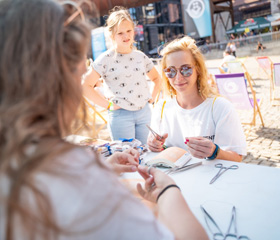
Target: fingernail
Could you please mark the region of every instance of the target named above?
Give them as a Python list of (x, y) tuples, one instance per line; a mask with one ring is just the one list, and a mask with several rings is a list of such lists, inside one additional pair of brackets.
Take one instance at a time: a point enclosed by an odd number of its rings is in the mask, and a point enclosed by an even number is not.
[(186, 145), (189, 141), (189, 139), (186, 139), (185, 143)]
[(163, 148), (160, 150), (163, 151), (165, 149)]

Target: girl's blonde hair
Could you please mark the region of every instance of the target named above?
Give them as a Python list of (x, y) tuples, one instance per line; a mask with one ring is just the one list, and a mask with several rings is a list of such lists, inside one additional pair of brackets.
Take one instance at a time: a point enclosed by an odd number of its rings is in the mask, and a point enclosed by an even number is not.
[[(162, 69), (165, 69), (167, 67), (166, 63), (166, 59), (169, 54), (180, 51), (189, 51), (193, 57), (194, 61), (195, 68), (198, 74), (197, 81), (197, 86), (200, 94), (203, 99), (206, 99), (207, 97), (216, 96), (215, 90), (210, 87), (208, 83), (208, 76), (204, 58), (196, 44), (194, 39), (190, 37), (186, 36), (179, 39), (174, 40), (168, 44), (166, 46), (161, 52), (162, 58)], [(165, 94), (172, 97), (176, 95), (176, 91), (170, 84), (168, 79), (162, 70), (162, 77), (164, 81), (165, 90)]]
[[(110, 10), (108, 19), (106, 21), (107, 28), (111, 36), (113, 36), (115, 33), (117, 29), (117, 28), (122, 21), (126, 20), (132, 23), (133, 29), (135, 28), (135, 25), (128, 10), (125, 8), (120, 6), (116, 6), (111, 10)], [(133, 45), (132, 43), (132, 45), (131, 48)]]

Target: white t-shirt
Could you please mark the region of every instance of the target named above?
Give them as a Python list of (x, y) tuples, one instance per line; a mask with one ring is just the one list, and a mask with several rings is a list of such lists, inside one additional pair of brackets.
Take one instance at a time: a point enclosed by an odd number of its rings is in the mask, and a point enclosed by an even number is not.
[(162, 107), (164, 100), (160, 100), (153, 111), (151, 127), (153, 129), (161, 134), (168, 133), (168, 137), (165, 143), (166, 146), (175, 146), (187, 149), (185, 142), (186, 137), (196, 137), (200, 136), (210, 139), (220, 147), (221, 149), (226, 150), (234, 151), (241, 155), (246, 155), (246, 141), (242, 126), (238, 115), (230, 102), (222, 97), (218, 97), (213, 105), (214, 98), (208, 98), (198, 106), (193, 109), (187, 110), (180, 107), (175, 98), (167, 100), (162, 113), (162, 120), (161, 117)]
[[(105, 167), (101, 167), (94, 158), (93, 154), (80, 148), (77, 148), (60, 157), (57, 167), (59, 175), (52, 175), (48, 173), (41, 173), (35, 176), (35, 180), (37, 184), (43, 192), (49, 195), (51, 204), (54, 208), (54, 215), (60, 225), (75, 234), (60, 236), (59, 240), (73, 239), (78, 240), (101, 239), (108, 240), (130, 240), (132, 239), (137, 240), (174, 239), (173, 234), (163, 225), (157, 220), (152, 212), (129, 192), (119, 181), (118, 177), (112, 172)], [(5, 230), (5, 220), (4, 211), (0, 211), (0, 229)], [(20, 229), (20, 224), (17, 224), (16, 235), (15, 239), (27, 239), (23, 235)], [(0, 234), (0, 239), (4, 239), (4, 230)], [(3, 184), (8, 182), (2, 181), (0, 184), (1, 190)], [(29, 193), (25, 190), (25, 197)], [(36, 206), (34, 203), (30, 206)]]
[(232, 55), (226, 55), (223, 59), (220, 66), (223, 67), (223, 66), (226, 62), (235, 61), (236, 58)]
[(118, 105), (122, 108), (127, 110), (134, 111), (142, 109), (146, 104), (151, 97), (151, 96), (147, 80), (146, 79), (146, 74), (151, 71), (154, 66), (152, 60), (148, 58), (145, 54), (140, 51), (136, 50), (132, 50), (132, 52), (128, 54), (123, 54), (117, 53), (114, 49), (110, 49), (100, 55), (94, 62), (93, 67), (100, 75), (104, 80), (104, 91), (105, 97), (111, 99), (114, 103)]
[(235, 44), (232, 44), (231, 43), (230, 48), (232, 52), (236, 51), (236, 48)]

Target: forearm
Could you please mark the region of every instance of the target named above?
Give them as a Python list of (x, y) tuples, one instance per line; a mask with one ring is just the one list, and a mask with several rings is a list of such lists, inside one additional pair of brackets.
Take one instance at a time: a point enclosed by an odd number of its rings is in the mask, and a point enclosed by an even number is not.
[(161, 89), (162, 85), (162, 79), (159, 77), (157, 77), (157, 78), (153, 80), (154, 84), (154, 89), (153, 87), (152, 94), (151, 93), (153, 101), (154, 102)]
[(220, 150), (216, 158), (219, 159), (233, 161), (237, 162), (241, 162), (242, 160), (242, 155), (240, 155), (237, 153), (233, 151), (227, 151), (220, 149)]
[(84, 85), (83, 88), (83, 93), (85, 97), (89, 99), (89, 100), (102, 107), (107, 108), (109, 104), (109, 101), (102, 95), (92, 87), (88, 85)]
[(205, 231), (193, 214), (189, 208), (178, 188), (170, 188), (165, 192), (160, 197), (158, 201), (158, 216), (159, 220), (169, 228), (174, 234), (176, 239), (188, 239), (192, 240), (196, 239), (199, 240), (208, 239), (207, 235)]

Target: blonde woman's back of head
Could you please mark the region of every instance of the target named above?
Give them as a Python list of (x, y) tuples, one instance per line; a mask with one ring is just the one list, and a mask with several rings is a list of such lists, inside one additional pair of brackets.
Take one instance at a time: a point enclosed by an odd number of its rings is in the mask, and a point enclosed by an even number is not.
[[(15, 216), (22, 220), (29, 219), (22, 222), (26, 229), (30, 239), (34, 239), (36, 229), (35, 225), (39, 224), (35, 217), (32, 221), (31, 212), (21, 202), (21, 188), (30, 189), (43, 204), (49, 201), (32, 180), (33, 174), (47, 161), (70, 148), (69, 144), (65, 144), (61, 139), (63, 132), (67, 131), (70, 123), (65, 118), (65, 112), (75, 112), (81, 98), (81, 90), (77, 81), (74, 77), (77, 64), (82, 61), (87, 51), (89, 40), (89, 28), (78, 16), (66, 25), (65, 21), (77, 10), (73, 7), (64, 6), (53, 0), (0, 0), (0, 7), (0, 177), (4, 175), (9, 181), (9, 193), (5, 201), (6, 207), (6, 240), (13, 239), (13, 233), (17, 227), (13, 225)], [(48, 233), (54, 233), (59, 230), (52, 220), (51, 208), (46, 212), (38, 212), (41, 226), (51, 229)], [(27, 149), (36, 143), (37, 149), (31, 153)], [(3, 204), (2, 197), (0, 203)], [(45, 239), (49, 239), (46, 234)]]
[[(83, 59), (86, 52), (89, 40), (89, 34), (87, 26), (84, 23), (75, 21), (64, 27), (64, 22), (69, 16), (68, 10), (56, 2), (51, 0), (27, 0), (23, 1), (17, 0), (1, 0), (0, 21), (1, 26), (0, 41), (0, 69), (1, 89), (0, 87), (1, 105), (0, 111), (1, 117), (1, 126), (6, 126), (9, 124), (15, 126), (13, 134), (17, 140), (18, 135), (23, 135), (24, 129), (29, 129), (34, 128), (34, 133), (28, 132), (31, 139), (33, 134), (35, 134), (37, 139), (41, 135), (61, 135), (63, 131), (67, 130), (69, 124), (62, 118), (58, 121), (59, 115), (64, 117), (64, 110), (67, 108), (74, 109), (75, 105), (79, 104), (81, 93), (73, 76), (76, 70), (76, 65)], [(40, 127), (35, 124), (45, 124), (45, 131)], [(4, 129), (0, 128), (2, 137)]]
[[(214, 90), (209, 86), (208, 81), (207, 70), (204, 57), (196, 44), (195, 40), (190, 37), (186, 36), (178, 39), (176, 39), (166, 45), (160, 53), (162, 56), (162, 69), (166, 69), (164, 68), (168, 67), (166, 64), (166, 59), (169, 54), (180, 51), (189, 51), (194, 59), (194, 63), (196, 70), (198, 74), (197, 85), (201, 96), (205, 99), (208, 97), (215, 96), (216, 94)], [(175, 96), (176, 95), (176, 91), (170, 84), (167, 77), (163, 73), (163, 77), (165, 86), (165, 91), (167, 95)]]

